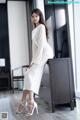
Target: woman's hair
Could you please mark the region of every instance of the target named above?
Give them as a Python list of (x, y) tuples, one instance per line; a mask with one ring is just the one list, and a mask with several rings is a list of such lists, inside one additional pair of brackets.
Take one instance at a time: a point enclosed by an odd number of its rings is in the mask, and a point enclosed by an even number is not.
[[(48, 39), (48, 29), (45, 22), (43, 15), (40, 9), (37, 8), (32, 10), (32, 15), (34, 13), (38, 15), (39, 15), (40, 18), (39, 23), (44, 25), (46, 30), (46, 36)], [(34, 26), (36, 27), (35, 23)]]

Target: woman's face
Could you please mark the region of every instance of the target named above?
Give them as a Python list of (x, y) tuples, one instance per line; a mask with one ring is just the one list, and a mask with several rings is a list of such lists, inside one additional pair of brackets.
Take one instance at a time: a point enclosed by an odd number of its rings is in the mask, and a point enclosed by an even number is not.
[(38, 24), (40, 19), (39, 15), (38, 15), (35, 13), (33, 13), (31, 17), (31, 20), (33, 24)]

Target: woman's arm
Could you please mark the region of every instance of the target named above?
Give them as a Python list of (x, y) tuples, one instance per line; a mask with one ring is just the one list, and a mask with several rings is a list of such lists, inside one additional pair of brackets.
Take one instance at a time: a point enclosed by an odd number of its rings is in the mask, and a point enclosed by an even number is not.
[(37, 50), (35, 51), (35, 55), (33, 56), (31, 64), (35, 63), (38, 64), (42, 57), (42, 56), (44, 45), (46, 41), (46, 35), (45, 26), (43, 25), (41, 25), (39, 29), (38, 27), (39, 30), (37, 34), (36, 35), (37, 46)]

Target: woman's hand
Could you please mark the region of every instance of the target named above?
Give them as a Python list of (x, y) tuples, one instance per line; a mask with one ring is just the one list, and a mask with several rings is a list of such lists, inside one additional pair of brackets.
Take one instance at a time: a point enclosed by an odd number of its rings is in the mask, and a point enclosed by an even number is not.
[(31, 64), (30, 64), (28, 68), (30, 69), (32, 67), (33, 63)]
[(30, 64), (28, 68), (30, 69), (32, 65)]

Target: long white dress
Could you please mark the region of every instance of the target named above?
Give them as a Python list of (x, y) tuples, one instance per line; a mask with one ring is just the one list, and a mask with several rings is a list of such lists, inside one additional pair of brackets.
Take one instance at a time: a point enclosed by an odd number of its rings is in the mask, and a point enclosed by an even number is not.
[(24, 85), (23, 90), (30, 90), (37, 94), (39, 93), (39, 90), (42, 76), (45, 63), (48, 61), (46, 60), (53, 58), (53, 51), (47, 41), (46, 36), (45, 26), (42, 24), (39, 25), (35, 28), (33, 29), (32, 34), (32, 59), (31, 63), (32, 65), (24, 74)]

